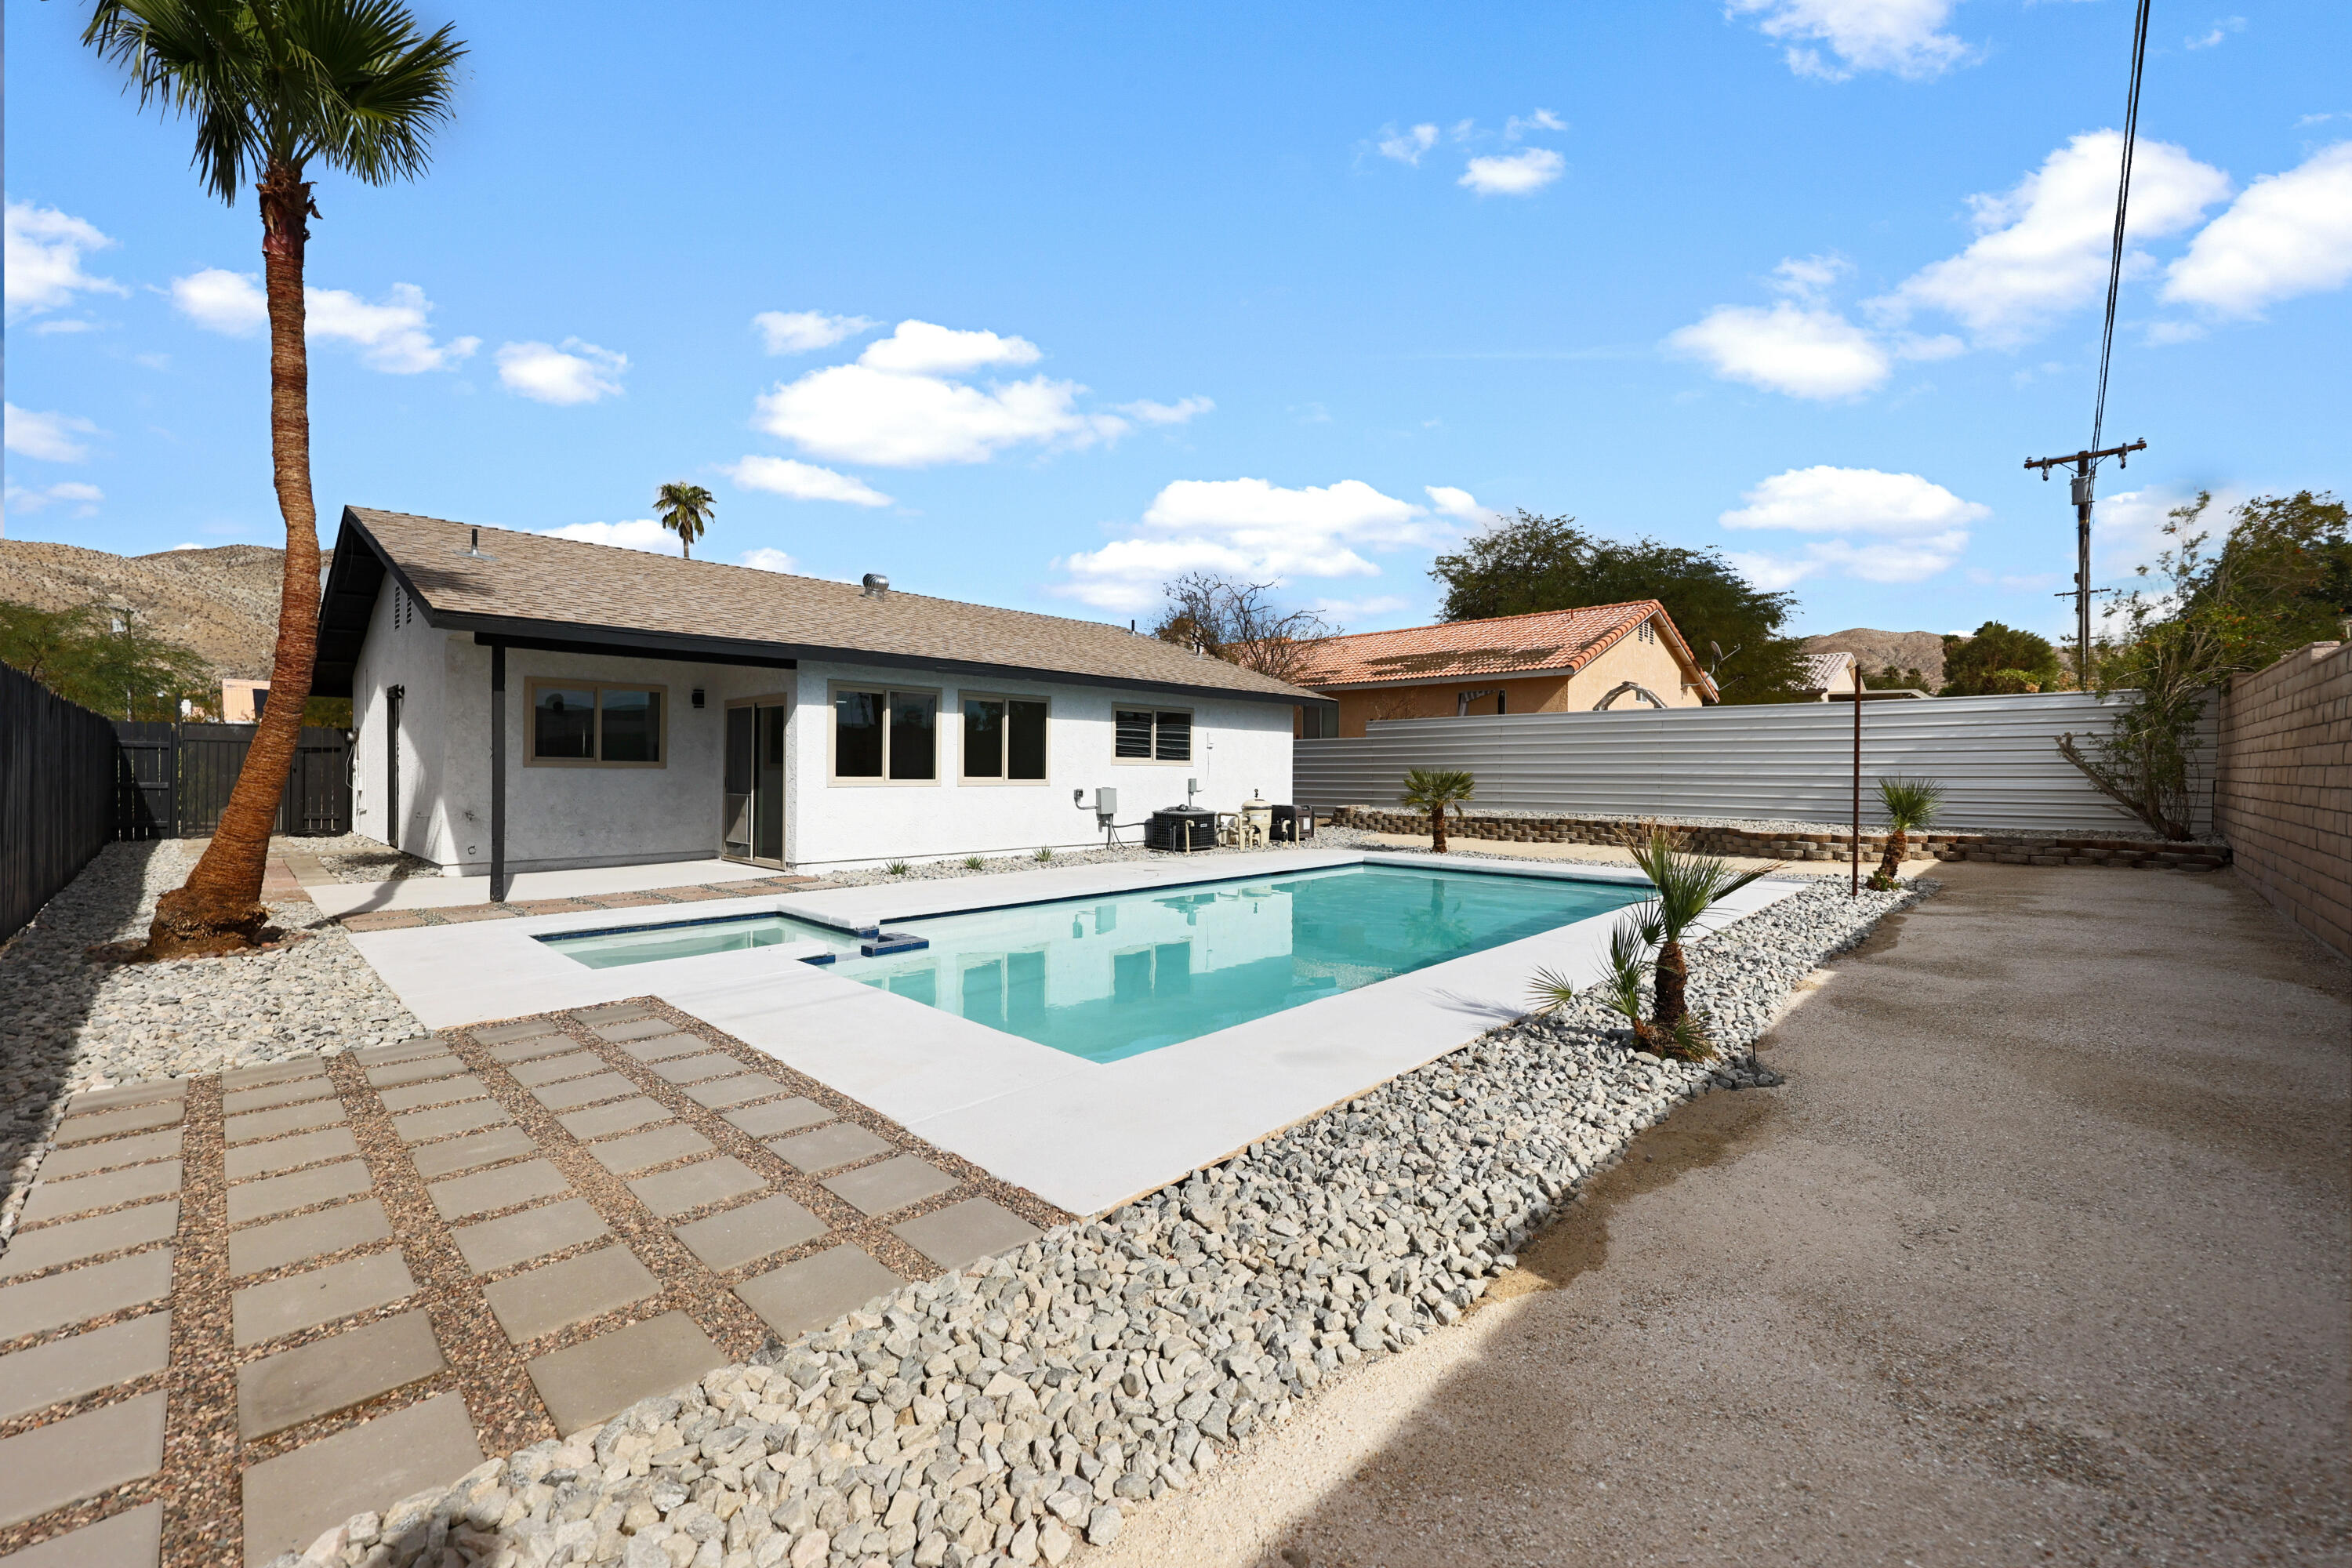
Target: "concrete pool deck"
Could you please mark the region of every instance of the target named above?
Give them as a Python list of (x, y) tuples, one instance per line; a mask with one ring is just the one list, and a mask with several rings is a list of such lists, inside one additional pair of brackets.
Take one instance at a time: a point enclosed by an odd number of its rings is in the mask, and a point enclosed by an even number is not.
[[(1217, 1161), (1283, 1127), (1421, 1066), (1523, 1013), (1529, 975), (1549, 967), (1585, 984), (1600, 977), (1613, 915), (1597, 917), (1115, 1062), (1095, 1063), (799, 962), (819, 943), (790, 944), (600, 970), (586, 967), (534, 940), (540, 935), (648, 924), (648, 910), (583, 910), (483, 924), (356, 933), (353, 943), (426, 1027), (444, 1028), (651, 994), (883, 1114), (918, 1136), (1075, 1214), (1094, 1215)], [(1425, 854), (1339, 849), (1223, 857), (1198, 865), (1175, 859), (1008, 872), (986, 879), (904, 882), (705, 901), (688, 919), (777, 912), (838, 926), (886, 925), (977, 908), (1273, 877), (1366, 862), (1519, 876), (1640, 883), (1639, 874), (1622, 867), (1472, 864)], [(1797, 892), (1801, 883), (1771, 878), (1733, 894), (1710, 924), (1716, 927)]]

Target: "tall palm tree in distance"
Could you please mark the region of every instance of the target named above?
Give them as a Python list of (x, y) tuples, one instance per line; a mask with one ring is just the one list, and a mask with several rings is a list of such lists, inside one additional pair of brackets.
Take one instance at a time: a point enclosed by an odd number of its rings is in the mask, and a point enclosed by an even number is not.
[(346, 173), (371, 185), (415, 177), (426, 167), (428, 133), (450, 115), (456, 68), (466, 48), (446, 26), (426, 36), (398, 0), (100, 0), (83, 40), (126, 69), (140, 102), (195, 121), (194, 165), (205, 187), (231, 205), (250, 179), (259, 208), (270, 349), (270, 423), (275, 489), (288, 534), (269, 701), (215, 835), (184, 885), (159, 900), (148, 949), (156, 957), (222, 952), (254, 944), (268, 917), (260, 897), (271, 829), (296, 749), (313, 673), (320, 588), (318, 540), (310, 475), (304, 277), (308, 220), (319, 216), (307, 175), (314, 165)]
[(705, 487), (677, 482), (662, 484), (653, 503), (663, 526), (680, 537), (682, 555), (690, 559), (690, 545), (703, 535), (710, 514), (715, 509), (715, 499)]

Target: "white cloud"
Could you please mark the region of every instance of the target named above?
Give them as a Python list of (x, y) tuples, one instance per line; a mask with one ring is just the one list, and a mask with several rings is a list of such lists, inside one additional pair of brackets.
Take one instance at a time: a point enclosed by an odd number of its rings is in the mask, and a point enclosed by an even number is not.
[(78, 481), (66, 481), (37, 489), (19, 486), (11, 481), (5, 485), (5, 504), (10, 510), (35, 512), (53, 504), (72, 505), (76, 510), (76, 516), (94, 516), (98, 504), (104, 500), (103, 492), (96, 486)]
[(1201, 415), (1213, 411), (1215, 405), (1206, 396), (1187, 396), (1171, 405), (1146, 399), (1117, 405), (1118, 411), (1145, 425), (1164, 426), (1183, 424)]
[(1128, 422), (1114, 416), (1083, 414), (1074, 405), (1079, 385), (1042, 377), (982, 389), (936, 377), (887, 374), (859, 363), (815, 371), (758, 399), (758, 426), (821, 458), (892, 467), (985, 462), (1007, 447), (1026, 445), (1085, 446), (1125, 433)]
[(892, 499), (856, 479), (821, 467), (771, 456), (751, 455), (724, 471), (740, 486), (805, 500), (827, 500), (876, 508), (892, 505)]
[(782, 312), (767, 311), (755, 315), (751, 322), (761, 336), (766, 352), (772, 355), (795, 354), (817, 351), (834, 345), (880, 324), (863, 316), (836, 316), (819, 311)]
[(599, 521), (579, 522), (540, 531), (543, 535), (669, 555), (682, 554), (679, 538), (656, 520), (647, 519), (614, 522)]
[(1529, 195), (1559, 179), (1566, 168), (1562, 154), (1549, 149), (1531, 148), (1517, 153), (1480, 156), (1470, 159), (1457, 184), (1480, 195)]
[(1818, 560), (1793, 559), (1750, 552), (1727, 552), (1724, 556), (1743, 577), (1767, 592), (1778, 592), (1790, 588), (1821, 570), (1824, 563)]
[(1718, 522), (1731, 530), (1785, 530), (1803, 533), (1875, 536), (1860, 542), (1843, 537), (1808, 542), (1800, 558), (1746, 552), (1733, 558), (1744, 572), (1767, 589), (1783, 588), (1820, 571), (1832, 567), (1867, 582), (1892, 583), (1919, 582), (1953, 565), (1969, 542), (1967, 525), (1990, 514), (1989, 507), (1969, 502), (1919, 475), (1820, 466), (1776, 474), (1742, 495), (1747, 506), (1722, 513)]
[[(1832, 80), (1846, 80), (1857, 71), (1884, 70), (1909, 79), (1928, 79), (1970, 58), (1973, 51), (1961, 40), (1942, 30), (1952, 11), (1952, 0), (1728, 0), (1727, 16), (1756, 16), (1759, 31), (1785, 46), (1784, 58), (1792, 73)], [(1814, 45), (1825, 45), (1837, 62), (1832, 65)]]
[[(2005, 195), (1978, 195), (1969, 199), (1979, 237), (1960, 254), (1924, 268), (1872, 306), (1888, 321), (1901, 321), (1915, 308), (1944, 310), (1967, 325), (1981, 343), (2008, 347), (2027, 342), (2065, 312), (2103, 299), (2109, 267), (2121, 138), (2113, 131), (2079, 134)], [(2207, 206), (2228, 196), (2231, 184), (2223, 172), (2195, 160), (2178, 145), (2142, 140), (2136, 152), (2129, 212), (2129, 235), (2143, 237), (2172, 234), (2196, 224)], [(2126, 267), (2137, 272), (2149, 265), (2144, 255), (2132, 254)]]
[(2327, 147), (2291, 172), (2257, 178), (2233, 204), (2193, 238), (2186, 253), (2169, 266), (2162, 297), (2168, 301), (2196, 305), (2223, 315), (2252, 318), (2275, 300), (2343, 287), (2352, 277), (2352, 141)]
[(871, 369), (910, 375), (956, 374), (995, 365), (1027, 365), (1042, 357), (1037, 346), (1017, 336), (1004, 337), (992, 331), (956, 330), (911, 320), (900, 322), (892, 334), (867, 346), (857, 363)]
[(57, 462), (80, 462), (89, 457), (89, 448), (76, 437), (98, 433), (98, 426), (87, 419), (54, 412), (37, 412), (5, 404), (5, 450), (37, 459)]
[(1809, 301), (1818, 300), (1836, 282), (1853, 271), (1853, 264), (1844, 257), (1831, 252), (1801, 258), (1785, 258), (1774, 269), (1771, 286), (1777, 291), (1796, 299)]
[(127, 291), (112, 280), (88, 273), (82, 268), (86, 254), (111, 247), (115, 242), (88, 222), (56, 209), (13, 200), (5, 203), (5, 314), (9, 321), (70, 304), (78, 294), (98, 292), (121, 295)]
[(1377, 144), (1377, 151), (1383, 156), (1415, 166), (1438, 140), (1439, 129), (1433, 123), (1415, 124), (1402, 132), (1385, 127), (1381, 140)]
[(569, 337), (559, 347), (540, 342), (506, 342), (495, 353), (501, 383), (516, 394), (544, 403), (563, 405), (591, 403), (622, 393), (621, 377), (628, 364), (627, 356)]
[(1696, 323), (1675, 331), (1664, 342), (1670, 352), (1706, 362), (1717, 375), (1793, 396), (1818, 399), (1840, 399), (1869, 391), (1884, 382), (1891, 370), (1889, 353), (1867, 332), (1832, 310), (1782, 301), (1767, 308), (1721, 306)]
[[(409, 374), (452, 367), (479, 347), (479, 338), (461, 337), (444, 343), (436, 342), (426, 327), (433, 306), (417, 285), (395, 282), (383, 301), (373, 303), (348, 290), (309, 287), (305, 292), (305, 331), (311, 339), (349, 343), (358, 348), (364, 365), (387, 374)], [(210, 268), (173, 280), (169, 290), (175, 309), (201, 328), (228, 335), (249, 335), (267, 329), (267, 297), (256, 275)]]
[(1427, 486), (1423, 489), (1435, 511), (1464, 522), (1483, 526), (1494, 521), (1496, 514), (1481, 506), (1470, 492), (1454, 487)]
[(760, 547), (742, 552), (739, 563), (754, 569), (783, 574), (797, 574), (800, 570), (800, 563), (785, 552), (771, 547)]
[(1055, 563), (1071, 579), (1052, 591), (1104, 608), (1140, 611), (1159, 602), (1162, 584), (1189, 571), (1206, 571), (1262, 582), (1307, 577), (1377, 576), (1381, 569), (1360, 552), (1438, 542), (1446, 533), (1425, 510), (1351, 479), (1325, 487), (1286, 488), (1249, 478), (1228, 480), (1181, 480), (1162, 489), (1133, 535)]
[(229, 335), (241, 335), (263, 330), (267, 324), (267, 300), (257, 277), (220, 268), (206, 268), (173, 280), (169, 291), (175, 309), (203, 329)]
[(2228, 37), (2244, 30), (2247, 25), (2246, 18), (2239, 15), (2219, 19), (2207, 33), (2184, 39), (2184, 47), (2192, 51), (2214, 47), (2224, 42)]
[(1892, 351), (1896, 358), (1913, 361), (1936, 361), (1958, 356), (1967, 353), (1967, 344), (1952, 333), (1924, 336), (1904, 332), (1895, 334), (1892, 341)]
[(1526, 117), (1512, 116), (1507, 121), (1504, 134), (1507, 141), (1516, 142), (1531, 131), (1565, 132), (1568, 125), (1552, 110), (1538, 109)]
[(1358, 599), (1318, 597), (1308, 605), (1310, 611), (1328, 623), (1343, 625), (1351, 619), (1389, 615), (1411, 607), (1412, 601), (1402, 595), (1374, 595)]
[(75, 334), (94, 330), (96, 323), (79, 318), (59, 318), (38, 322), (32, 330), (38, 335), (56, 335)]

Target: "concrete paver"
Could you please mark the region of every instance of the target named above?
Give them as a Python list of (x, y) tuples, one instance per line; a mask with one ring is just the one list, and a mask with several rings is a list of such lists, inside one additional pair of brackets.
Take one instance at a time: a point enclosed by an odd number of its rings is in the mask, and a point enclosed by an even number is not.
[(359, 1512), (380, 1509), (392, 1500), (455, 1481), (485, 1459), (461, 1397), (443, 1393), (254, 1466), (244, 1473), (243, 1489), (246, 1563), (265, 1563), (286, 1551), (301, 1551), (321, 1533)]
[(844, 1121), (812, 1131), (770, 1142), (767, 1147), (799, 1169), (815, 1175), (891, 1150), (894, 1145), (856, 1123)]
[(638, 1060), (649, 1063), (666, 1060), (707, 1050), (708, 1042), (693, 1035), (676, 1032), (629, 1041), (623, 1047), (627, 1055)]
[(671, 1311), (528, 1362), (528, 1372), (561, 1433), (568, 1435), (605, 1417), (641, 1398), (664, 1394), (695, 1381), (730, 1358), (683, 1312)]
[(305, 1104), (227, 1118), (225, 1126), (226, 1142), (231, 1145), (279, 1136), (285, 1133), (343, 1122), (347, 1116), (339, 1100), (330, 1098)]
[(844, 1173), (824, 1182), (824, 1186), (870, 1216), (889, 1213), (947, 1192), (959, 1185), (959, 1179), (909, 1153)]
[(162, 1464), (165, 1397), (158, 1391), (40, 1426), (0, 1443), (0, 1525), (13, 1524), (154, 1472)]
[(404, 1299), (415, 1292), (415, 1284), (397, 1250), (373, 1254), (238, 1289), (232, 1294), (233, 1343), (240, 1350), (288, 1334)]
[(71, 1531), (54, 1536), (0, 1559), (0, 1568), (155, 1568), (160, 1560), (163, 1510), (161, 1502), (149, 1502)]
[(26, 1274), (57, 1265), (170, 1238), (176, 1231), (180, 1215), (180, 1204), (174, 1200), (142, 1205), (112, 1214), (61, 1223), (16, 1236), (5, 1255), (0, 1255), (0, 1279)]
[(773, 1079), (759, 1074), (740, 1074), (697, 1083), (685, 1089), (688, 1096), (706, 1107), (722, 1110), (782, 1093), (782, 1086)]
[(689, 1084), (739, 1070), (742, 1065), (732, 1056), (724, 1052), (708, 1051), (698, 1055), (677, 1057), (648, 1064), (656, 1074), (675, 1084)]
[(609, 1234), (609, 1229), (594, 1209), (583, 1199), (573, 1198), (503, 1217), (454, 1229), (451, 1237), (471, 1269), (478, 1274), (488, 1273)]
[(590, 1153), (609, 1171), (625, 1175), (712, 1149), (710, 1142), (682, 1123), (674, 1123), (591, 1145)]
[(0, 1358), (0, 1420), (11, 1419), (164, 1369), (169, 1352), (171, 1314), (166, 1310), (87, 1332), (52, 1341)]
[(185, 1098), (188, 1079), (162, 1079), (131, 1083), (102, 1089), (87, 1089), (72, 1095), (68, 1103), (68, 1114), (80, 1114), (101, 1110)]
[(178, 1154), (181, 1148), (181, 1133), (177, 1128), (134, 1137), (120, 1138), (53, 1152), (41, 1163), (39, 1173), (43, 1180), (71, 1178), (91, 1173)]
[(537, 1088), (531, 1091), (534, 1097), (551, 1110), (563, 1110), (636, 1092), (637, 1084), (617, 1073), (609, 1072)]
[(512, 1038), (501, 1043), (490, 1045), (489, 1053), (493, 1059), (503, 1064), (511, 1064), (575, 1048), (578, 1042), (551, 1028), (536, 1034)]
[(971, 1198), (929, 1215), (891, 1227), (900, 1237), (943, 1268), (957, 1268), (985, 1257), (998, 1256), (1019, 1247), (1041, 1235), (1041, 1230), (987, 1198)]
[(606, 1041), (623, 1042), (671, 1033), (676, 1027), (667, 1020), (656, 1017), (643, 1016), (634, 1019), (592, 1025), (592, 1031)]
[(30, 1226), (178, 1192), (181, 1185), (181, 1163), (174, 1159), (69, 1179), (38, 1182), (21, 1213), (19, 1224)]
[(379, 1091), (379, 1099), (388, 1112), (399, 1113), (431, 1106), (483, 1099), (489, 1092), (480, 1079), (470, 1075), (458, 1075)]
[(566, 1192), (570, 1184), (560, 1170), (545, 1160), (535, 1160), (434, 1183), (427, 1190), (443, 1219), (456, 1220)]
[(227, 1241), (231, 1276), (239, 1277), (280, 1268), (315, 1257), (390, 1238), (393, 1231), (379, 1200), (372, 1196), (357, 1202), (234, 1231)]
[(224, 1093), (260, 1085), (289, 1081), (298, 1079), (322, 1079), (327, 1076), (322, 1063), (312, 1058), (294, 1061), (261, 1063), (226, 1071), (220, 1075), (219, 1083)]
[(226, 1155), (226, 1175), (233, 1183), (341, 1157), (356, 1157), (360, 1151), (351, 1129), (341, 1126), (230, 1149)]
[(671, 1111), (648, 1098), (638, 1097), (558, 1116), (557, 1122), (573, 1136), (588, 1142), (671, 1119)]
[(74, 1324), (160, 1299), (171, 1290), (173, 1248), (163, 1247), (0, 1288), (0, 1342)]
[(508, 1337), (520, 1343), (656, 1295), (661, 1284), (625, 1246), (604, 1247), (539, 1268), (486, 1286), (485, 1296)]
[(907, 1282), (855, 1246), (844, 1244), (736, 1285), (736, 1294), (785, 1340), (825, 1324)]
[(730, 1156), (720, 1156), (631, 1181), (628, 1184), (641, 1201), (656, 1215), (667, 1217), (764, 1188), (765, 1180)]
[(518, 1082), (533, 1087), (605, 1069), (608, 1064), (600, 1053), (583, 1048), (558, 1055), (546, 1056), (509, 1066), (507, 1070)]
[(463, 1062), (453, 1054), (445, 1051), (430, 1055), (412, 1058), (370, 1068), (365, 1073), (370, 1086), (380, 1089), (448, 1076), (462, 1070)]
[(504, 1109), (493, 1101), (482, 1100), (412, 1112), (393, 1118), (394, 1131), (404, 1143), (415, 1144), (499, 1123), (509, 1120)]
[(832, 1119), (834, 1113), (806, 1098), (795, 1097), (727, 1112), (727, 1121), (756, 1138), (768, 1138), (789, 1133)]
[(446, 1364), (425, 1312), (415, 1310), (242, 1365), (236, 1375), (239, 1431), (247, 1441), (383, 1394), (437, 1372)]
[(232, 1116), (331, 1097), (335, 1093), (331, 1079), (322, 1073), (229, 1093), (223, 1095), (223, 1112)]
[(184, 1116), (184, 1106), (177, 1100), (68, 1118), (60, 1122), (52, 1140), (58, 1146), (64, 1147), (126, 1132), (141, 1131), (178, 1123)]
[(730, 1269), (824, 1235), (826, 1226), (789, 1196), (776, 1194), (678, 1226), (672, 1233), (711, 1269)]
[(410, 1159), (419, 1174), (427, 1181), (532, 1152), (538, 1146), (521, 1128), (509, 1125), (436, 1143), (427, 1144), (411, 1151)]
[(554, 1024), (543, 1019), (531, 1019), (516, 1023), (491, 1026), (472, 1031), (477, 1039), (486, 1045), (496, 1047), (522, 1040), (560, 1035), (560, 1031)]
[(296, 1209), (368, 1191), (373, 1182), (364, 1161), (354, 1159), (326, 1166), (255, 1180), (228, 1187), (226, 1198), (226, 1214), (232, 1226)]

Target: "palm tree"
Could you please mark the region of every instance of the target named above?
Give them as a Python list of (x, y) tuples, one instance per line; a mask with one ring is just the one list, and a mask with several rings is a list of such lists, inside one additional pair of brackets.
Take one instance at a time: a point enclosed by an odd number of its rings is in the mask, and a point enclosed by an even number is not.
[(1927, 779), (1890, 777), (1878, 780), (1878, 791), (1891, 830), (1881, 863), (1872, 879), (1872, 885), (1882, 889), (1894, 886), (1910, 830), (1930, 827), (1938, 815), (1945, 791), (1939, 784)]
[(690, 545), (703, 535), (709, 515), (715, 509), (715, 499), (705, 487), (675, 482), (661, 485), (654, 503), (663, 526), (680, 537), (682, 555), (690, 559)]
[(1644, 909), (1655, 951), (1653, 1027), (1659, 1032), (1675, 1032), (1689, 1014), (1686, 1000), (1687, 966), (1681, 944), (1683, 936), (1714, 905), (1731, 893), (1780, 868), (1779, 863), (1742, 871), (1718, 858), (1684, 852), (1668, 831), (1654, 826), (1646, 841), (1631, 851), (1634, 862), (1653, 882), (1656, 896)]
[(1433, 853), (1446, 852), (1445, 819), (1447, 808), (1471, 797), (1475, 790), (1475, 776), (1464, 769), (1412, 769), (1405, 777), (1402, 803), (1430, 815)]
[(313, 673), (320, 586), (315, 508), (310, 479), (304, 276), (308, 220), (318, 216), (307, 174), (313, 164), (347, 173), (372, 185), (415, 176), (426, 166), (428, 133), (450, 114), (456, 67), (467, 50), (446, 26), (426, 37), (398, 0), (99, 0), (83, 40), (126, 69), (141, 102), (196, 121), (194, 163), (205, 188), (233, 206), (240, 186), (252, 180), (262, 224), (262, 253), (270, 339), (270, 420), (275, 488), (288, 533), (269, 702), (214, 837), (184, 885), (159, 900), (148, 946), (153, 957), (221, 952), (254, 944), (268, 917), (260, 898), (270, 832), (294, 754)]

